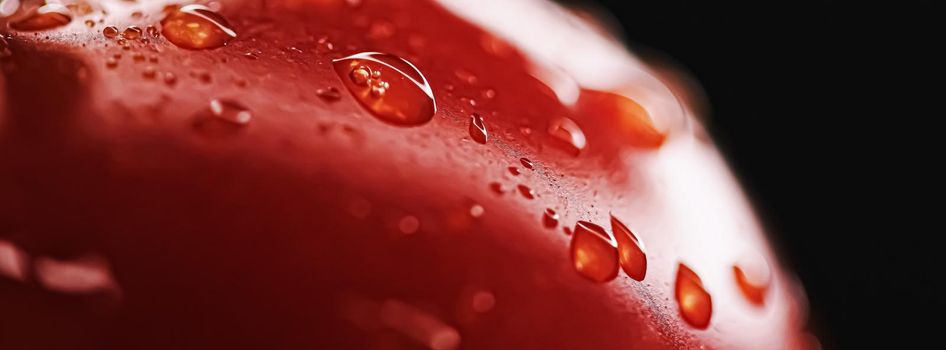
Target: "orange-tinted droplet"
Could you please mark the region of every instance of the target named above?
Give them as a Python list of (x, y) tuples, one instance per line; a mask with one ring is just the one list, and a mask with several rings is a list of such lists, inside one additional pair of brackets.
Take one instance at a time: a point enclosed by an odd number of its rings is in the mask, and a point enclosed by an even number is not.
[(550, 136), (557, 140), (572, 153), (576, 154), (585, 148), (587, 141), (583, 132), (577, 124), (571, 119), (564, 117), (560, 117), (553, 120), (549, 125), (548, 132)]
[(486, 144), (488, 137), (488, 135), (483, 118), (478, 114), (475, 113), (471, 115), (469, 129), (469, 133), (472, 139), (481, 144)]
[(360, 104), (381, 120), (398, 126), (415, 126), (424, 124), (431, 120), (436, 110), (436, 106), (433, 93), (425, 77), (413, 64), (395, 55), (373, 52), (364, 52), (332, 61), (334, 68), (345, 86)]
[(543, 225), (547, 228), (555, 228), (558, 224), (560, 218), (558, 213), (554, 210), (548, 207), (543, 213), (542, 221)]
[(522, 196), (528, 199), (533, 199), (535, 198), (535, 194), (533, 190), (529, 187), (521, 184), (516, 186), (518, 190)]
[(135, 40), (141, 37), (142, 33), (142, 31), (139, 27), (135, 26), (130, 26), (123, 31), (122, 36), (126, 39), (131, 40)]
[(521, 164), (528, 169), (533, 169), (533, 165), (534, 166), (532, 161), (526, 158), (521, 158), (520, 161)]
[(647, 259), (641, 243), (629, 228), (612, 215), (611, 220), (612, 231), (617, 241), (620, 260), (620, 265), (627, 275), (638, 281), (642, 281), (646, 275), (647, 267)]
[(153, 26), (150, 25), (146, 27), (146, 32), (148, 36), (154, 38), (158, 38), (160, 34), (160, 32)]
[(24, 18), (8, 24), (13, 29), (21, 31), (40, 31), (62, 26), (70, 23), (72, 18), (72, 12), (65, 6), (58, 3), (48, 3), (34, 10), (31, 14)]
[(596, 282), (605, 282), (614, 279), (618, 273), (619, 258), (615, 243), (609, 234), (601, 227), (592, 223), (579, 220), (576, 224), (571, 241), (571, 257), (575, 268), (583, 277)]
[(712, 313), (712, 302), (711, 297), (707, 291), (703, 287), (702, 282), (698, 275), (685, 265), (680, 263), (678, 267), (678, 271), (676, 279), (675, 294), (680, 310), (682, 318), (688, 323), (694, 327), (700, 329), (705, 329), (708, 327)]
[(614, 93), (584, 89), (581, 93), (578, 108), (585, 115), (593, 115), (604, 116), (608, 118), (617, 118), (616, 122), (608, 124), (614, 126), (616, 131), (620, 133), (619, 137), (626, 141), (631, 146), (642, 148), (657, 148), (663, 144), (667, 136), (666, 131), (658, 130), (648, 112), (637, 102), (625, 96)]
[(766, 293), (771, 282), (771, 271), (767, 263), (763, 257), (757, 254), (745, 254), (733, 267), (734, 278), (742, 293), (752, 304), (759, 306), (764, 305)]
[(103, 28), (102, 32), (104, 37), (111, 39), (116, 37), (119, 35), (119, 31), (117, 27), (113, 26), (108, 26), (104, 28)]
[(179, 47), (192, 50), (211, 49), (223, 46), (236, 37), (237, 35), (225, 18), (203, 5), (186, 5), (168, 14), (161, 22), (163, 34), (167, 40)]

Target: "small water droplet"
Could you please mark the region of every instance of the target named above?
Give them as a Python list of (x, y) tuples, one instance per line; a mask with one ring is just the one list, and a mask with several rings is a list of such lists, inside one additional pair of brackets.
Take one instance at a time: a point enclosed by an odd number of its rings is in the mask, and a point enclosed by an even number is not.
[(470, 215), (474, 218), (478, 218), (482, 216), (483, 215), (485, 210), (482, 206), (478, 204), (475, 204), (470, 207), (470, 212), (469, 210)]
[(473, 295), (472, 300), (472, 306), (473, 310), (480, 313), (484, 313), (492, 310), (495, 305), (495, 296), (491, 292), (487, 291), (478, 291)]
[(191, 77), (198, 79), (201, 83), (208, 84), (212, 82), (212, 76), (209, 71), (201, 69), (197, 69), (199, 70), (194, 70), (190, 72)]
[(142, 62), (145, 60), (145, 56), (144, 54), (139, 52), (136, 52), (132, 54), (132, 59), (136, 62)]
[(346, 87), (364, 108), (383, 121), (400, 126), (413, 126), (425, 124), (430, 120), (437, 109), (431, 89), (426, 79), (414, 65), (398, 56), (374, 52), (365, 52), (332, 61), (334, 67)]
[(135, 40), (141, 37), (142, 31), (139, 27), (135, 26), (130, 26), (124, 30), (122, 34), (122, 36), (126, 39), (131, 40)]
[(177, 79), (176, 75), (170, 72), (168, 72), (164, 74), (163, 79), (166, 85), (172, 86), (176, 84), (177, 80)]
[(509, 169), (508, 170), (511, 175), (516, 176), (520, 175), (521, 172), (520, 172), (519, 168), (518, 168), (514, 166), (511, 166), (507, 168)]
[(608, 233), (601, 227), (592, 223), (584, 221), (578, 221), (572, 234), (571, 247), (571, 257), (575, 268), (583, 277), (596, 282), (606, 282), (615, 278), (618, 273), (619, 258), (615, 243)]
[(501, 184), (497, 182), (493, 182), (489, 184), (489, 188), (495, 193), (500, 195), (506, 193), (507, 189)]
[(114, 57), (108, 57), (106, 60), (106, 67), (110, 68), (114, 68), (118, 66), (118, 60)]
[(235, 32), (225, 18), (205, 6), (204, 5), (187, 5), (169, 13), (161, 22), (163, 35), (169, 41), (179, 47), (194, 50), (218, 48), (225, 45), (237, 36)]
[(402, 218), (398, 223), (398, 228), (401, 233), (406, 234), (412, 234), (418, 231), (420, 227), (420, 222), (418, 218), (411, 215), (409, 215)]
[(643, 246), (638, 239), (627, 226), (611, 214), (611, 225), (613, 234), (617, 241), (620, 261), (620, 265), (627, 275), (635, 280), (640, 281), (644, 279), (647, 269), (647, 261)]
[(84, 23), (87, 27), (91, 28), (95, 26), (95, 21), (91, 20), (85, 20)]
[(522, 196), (528, 199), (533, 199), (535, 198), (535, 194), (533, 190), (529, 187), (521, 184), (516, 186), (518, 190)]
[(526, 158), (521, 158), (520, 161), (522, 165), (528, 169), (533, 169), (533, 162), (530, 160)]
[(748, 253), (743, 255), (737, 263), (732, 266), (735, 280), (745, 298), (753, 304), (757, 306), (764, 305), (766, 293), (771, 282), (771, 271), (764, 257), (756, 253)]
[(147, 79), (154, 79), (156, 75), (156, 71), (155, 67), (151, 66), (147, 66), (142, 72), (142, 76)]
[(478, 83), (478, 77), (472, 73), (463, 69), (459, 69), (454, 72), (456, 77), (461, 81), (471, 85)]
[(117, 27), (113, 26), (108, 26), (104, 28), (103, 28), (102, 32), (105, 37), (110, 39), (115, 38), (119, 35), (119, 31)]
[(146, 31), (147, 35), (153, 38), (157, 38), (160, 36), (160, 32), (154, 26), (150, 25), (146, 27)]
[(139, 19), (143, 17), (143, 13), (139, 11), (135, 11), (130, 14), (131, 18), (135, 19)]
[(496, 94), (496, 91), (493, 89), (486, 89), (482, 91), (482, 96), (487, 99), (491, 99), (495, 98)]
[(341, 97), (341, 93), (337, 88), (333, 87), (328, 87), (323, 89), (321, 88), (316, 90), (316, 94), (323, 100), (327, 102), (331, 102), (338, 101)]
[(223, 99), (214, 99), (209, 102), (208, 109), (198, 114), (194, 121), (194, 126), (208, 133), (232, 131), (246, 127), (251, 121), (253, 117), (249, 109), (236, 101)]
[(678, 267), (678, 271), (676, 279), (675, 294), (680, 310), (682, 318), (693, 327), (700, 329), (705, 329), (708, 327), (712, 312), (712, 302), (711, 297), (707, 291), (703, 287), (702, 282), (698, 275), (685, 265), (680, 263)]
[(542, 221), (543, 225), (547, 228), (555, 228), (558, 224), (560, 218), (558, 213), (554, 210), (548, 207), (543, 213)]
[(576, 154), (585, 148), (587, 142), (584, 133), (574, 121), (565, 117), (560, 117), (553, 120), (549, 125), (548, 132), (552, 137), (560, 141), (569, 149), (569, 151)]
[(50, 29), (57, 27), (63, 26), (70, 23), (72, 19), (72, 12), (65, 6), (58, 3), (48, 3), (36, 9), (26, 17), (13, 22), (9, 23), (10, 28), (20, 31), (38, 31)]
[(488, 138), (488, 134), (483, 119), (479, 114), (473, 113), (471, 116), (469, 125), (468, 130), (471, 138), (477, 142), (481, 144), (485, 144)]

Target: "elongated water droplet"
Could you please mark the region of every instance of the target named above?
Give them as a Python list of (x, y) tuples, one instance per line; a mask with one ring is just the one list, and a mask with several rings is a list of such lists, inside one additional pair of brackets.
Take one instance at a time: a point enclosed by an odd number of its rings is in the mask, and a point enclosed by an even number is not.
[(517, 176), (520, 175), (521, 172), (520, 171), (517, 167), (513, 166), (511, 166), (507, 168), (511, 175)]
[(471, 115), (469, 129), (469, 133), (472, 139), (481, 144), (485, 144), (488, 138), (488, 134), (485, 126), (483, 118), (475, 113)]
[(327, 102), (331, 102), (338, 101), (341, 97), (341, 93), (337, 88), (333, 87), (329, 87), (322, 89), (317, 89), (316, 94), (323, 100)]
[(647, 261), (643, 246), (638, 239), (629, 228), (612, 215), (611, 220), (612, 231), (617, 241), (620, 260), (620, 265), (627, 275), (638, 281), (642, 281), (646, 275), (647, 267)]
[(771, 282), (771, 271), (763, 256), (753, 253), (747, 253), (732, 267), (735, 280), (745, 298), (753, 304), (759, 306), (764, 305), (766, 293)]
[(543, 225), (547, 228), (554, 228), (558, 225), (559, 219), (559, 214), (554, 210), (548, 207), (543, 213), (542, 221)]
[(521, 184), (516, 186), (518, 190), (522, 196), (528, 199), (533, 199), (535, 198), (535, 194), (533, 190), (529, 187)]
[(676, 279), (675, 294), (680, 310), (682, 318), (693, 327), (700, 329), (705, 329), (708, 327), (712, 313), (712, 302), (711, 297), (708, 292), (704, 289), (702, 282), (698, 275), (685, 265), (680, 263), (678, 267), (678, 271)]
[(583, 115), (592, 115), (603, 116), (607, 118), (608, 125), (613, 125), (614, 129), (618, 132), (617, 136), (633, 147), (646, 148), (658, 148), (663, 144), (667, 136), (667, 131), (658, 129), (647, 110), (635, 101), (625, 96), (613, 93), (586, 89), (581, 92), (579, 103), (579, 109)]
[(583, 277), (596, 282), (604, 282), (612, 280), (617, 276), (619, 268), (619, 259), (616, 244), (608, 233), (601, 227), (592, 223), (579, 220), (576, 224), (571, 241), (571, 257), (575, 268)]
[(398, 126), (415, 126), (424, 124), (431, 120), (436, 110), (436, 105), (432, 91), (426, 79), (413, 64), (395, 55), (373, 52), (365, 52), (332, 61), (334, 68), (345, 86), (360, 104), (381, 120)]
[(528, 169), (533, 169), (533, 162), (530, 160), (526, 158), (521, 158), (520, 161), (521, 164)]
[(161, 22), (163, 35), (169, 41), (179, 47), (192, 50), (211, 49), (223, 46), (236, 37), (237, 35), (225, 18), (203, 5), (187, 5), (169, 13)]
[(493, 182), (489, 184), (489, 186), (490, 190), (497, 194), (504, 194), (507, 190), (503, 185), (497, 182)]
[(584, 133), (574, 121), (565, 117), (560, 117), (553, 120), (549, 125), (548, 131), (550, 135), (564, 146), (572, 153), (576, 154), (585, 148), (587, 142)]
[(38, 31), (45, 30), (65, 25), (70, 23), (72, 19), (72, 12), (65, 6), (58, 3), (50, 3), (42, 6), (33, 11), (29, 16), (11, 23), (8, 25), (13, 29), (21, 31)]

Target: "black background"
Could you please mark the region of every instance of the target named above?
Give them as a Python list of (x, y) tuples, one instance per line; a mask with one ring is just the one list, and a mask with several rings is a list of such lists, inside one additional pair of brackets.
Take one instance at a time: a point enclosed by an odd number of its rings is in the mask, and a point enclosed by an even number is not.
[[(807, 291), (812, 313), (807, 326), (820, 338), (824, 348), (915, 347), (938, 335), (945, 295), (936, 268), (940, 227), (921, 224), (921, 218), (935, 218), (941, 204), (933, 193), (931, 168), (940, 162), (937, 124), (946, 114), (937, 104), (945, 91), (933, 70), (941, 61), (933, 53), (946, 47), (945, 13), (931, 2), (848, 5), (830, 1), (725, 5), (712, 1), (640, 1), (600, 0), (591, 5), (611, 15), (616, 29), (637, 52), (658, 51), (672, 58), (700, 82), (709, 102), (708, 127), (747, 188), (786, 264), (798, 274)], [(590, 6), (587, 1), (563, 1), (567, 5)]]

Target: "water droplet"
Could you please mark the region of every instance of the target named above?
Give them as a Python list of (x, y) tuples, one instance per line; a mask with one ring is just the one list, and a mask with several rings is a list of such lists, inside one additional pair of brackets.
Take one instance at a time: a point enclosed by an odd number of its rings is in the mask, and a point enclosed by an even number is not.
[(5, 58), (10, 57), (14, 54), (10, 48), (9, 42), (2, 36), (0, 36), (0, 58)]
[(104, 28), (103, 28), (102, 32), (105, 37), (110, 39), (115, 38), (119, 35), (119, 31), (117, 27), (113, 26), (108, 26)]
[(630, 98), (619, 94), (585, 89), (581, 93), (579, 108), (584, 115), (599, 115), (615, 118), (614, 122), (609, 121), (609, 125), (613, 125), (615, 130), (620, 134), (616, 135), (632, 146), (643, 148), (657, 148), (663, 144), (667, 136), (667, 131), (658, 128), (645, 108)]
[(698, 275), (685, 265), (680, 263), (678, 267), (678, 271), (676, 279), (675, 294), (680, 310), (682, 318), (691, 325), (699, 329), (705, 329), (708, 327), (712, 312), (712, 302), (711, 297), (707, 291), (703, 287), (702, 282)]
[(95, 21), (91, 20), (85, 20), (84, 23), (87, 27), (92, 28), (95, 26)]
[(145, 55), (142, 53), (140, 52), (136, 52), (132, 54), (132, 59), (136, 62), (143, 62), (145, 59)]
[(65, 25), (71, 22), (72, 16), (71, 11), (64, 5), (57, 3), (48, 3), (38, 8), (25, 18), (9, 23), (10, 27), (16, 30), (23, 31), (36, 31), (45, 30)]
[(478, 204), (475, 204), (470, 207), (470, 212), (469, 210), (470, 215), (474, 218), (478, 218), (482, 216), (484, 214), (485, 210), (482, 206)]
[(317, 89), (316, 94), (323, 100), (327, 102), (331, 102), (338, 101), (341, 97), (341, 93), (337, 88), (333, 87), (329, 87), (322, 89)]
[(176, 75), (170, 72), (168, 72), (164, 74), (163, 79), (166, 85), (172, 86), (176, 84), (177, 80), (177, 79)]
[(436, 110), (433, 94), (427, 80), (413, 64), (395, 55), (372, 52), (365, 52), (332, 61), (334, 67), (346, 87), (360, 104), (378, 118), (389, 123), (402, 126), (414, 126), (424, 124), (431, 120)]
[(485, 144), (488, 138), (488, 134), (485, 126), (483, 118), (474, 112), (471, 116), (469, 127), (469, 133), (471, 138), (477, 142), (481, 144)]
[(157, 38), (160, 36), (160, 32), (154, 26), (150, 25), (146, 27), (146, 31), (147, 35), (153, 38)]
[(569, 150), (571, 152), (576, 154), (586, 147), (586, 138), (583, 132), (577, 124), (571, 119), (564, 117), (560, 117), (553, 120), (549, 125), (548, 132), (552, 137), (562, 142)]
[(543, 213), (542, 221), (543, 225), (547, 228), (555, 228), (558, 224), (560, 218), (558, 213), (554, 210), (548, 207)]
[(147, 66), (142, 72), (142, 76), (147, 79), (154, 79), (156, 75), (156, 71), (155, 67), (151, 66)]
[(508, 170), (511, 175), (516, 176), (520, 175), (521, 172), (520, 172), (519, 168), (518, 168), (514, 166), (511, 166), (507, 168), (509, 169)]
[(223, 46), (236, 37), (237, 35), (225, 18), (202, 5), (187, 5), (171, 12), (161, 21), (163, 35), (169, 41), (179, 47), (192, 50), (211, 49)]
[(114, 68), (118, 66), (118, 60), (114, 57), (108, 57), (106, 60), (106, 67), (110, 68)]
[(482, 91), (482, 96), (487, 99), (491, 99), (495, 98), (496, 94), (496, 91), (493, 89), (486, 89)]
[(212, 76), (209, 71), (201, 69), (197, 69), (190, 72), (190, 76), (197, 79), (203, 83), (208, 84), (212, 82)]
[(477, 76), (470, 72), (462, 69), (455, 71), (455, 76), (461, 81), (471, 85), (476, 84), (478, 80)]
[(411, 215), (409, 215), (402, 218), (398, 223), (398, 228), (401, 233), (406, 234), (412, 234), (418, 231), (420, 227), (420, 222), (418, 218)]
[(84, 293), (108, 291), (118, 289), (112, 275), (111, 270), (105, 258), (89, 256), (78, 260), (68, 261), (62, 261), (47, 257), (39, 257), (34, 264), (37, 279), (40, 285), (48, 289), (65, 293)]
[(742, 293), (752, 304), (759, 306), (764, 305), (766, 293), (771, 282), (771, 271), (765, 259), (760, 255), (746, 253), (733, 267), (734, 278)]
[(130, 14), (131, 18), (135, 19), (139, 19), (143, 17), (143, 13), (139, 11), (135, 11)]
[(124, 30), (122, 34), (123, 37), (129, 40), (135, 40), (141, 37), (142, 31), (139, 27), (135, 26), (130, 26)]
[(8, 241), (0, 239), (0, 276), (19, 281), (24, 281), (27, 275), (28, 257), (24, 251), (14, 244)]
[(520, 161), (522, 165), (528, 169), (533, 169), (533, 162), (530, 160), (526, 158), (521, 158)]
[(529, 187), (521, 184), (516, 186), (518, 190), (522, 196), (528, 199), (533, 199), (535, 198), (535, 194), (533, 190)]
[(620, 264), (626, 274), (635, 280), (642, 281), (646, 275), (647, 267), (647, 261), (643, 246), (638, 239), (628, 227), (611, 214), (611, 225), (613, 233), (618, 245)]
[(495, 193), (500, 195), (505, 193), (507, 190), (503, 185), (497, 182), (493, 182), (489, 184), (489, 188)]
[(249, 109), (235, 101), (229, 100), (214, 99), (209, 102), (208, 110), (204, 113), (200, 114), (195, 121), (195, 126), (202, 129), (210, 131), (225, 130), (230, 130), (247, 126), (252, 121), (252, 114)]
[(618, 252), (615, 244), (609, 234), (601, 227), (592, 223), (579, 220), (576, 224), (572, 237), (570, 251), (575, 269), (584, 277), (595, 282), (605, 282), (614, 279), (618, 273)]

